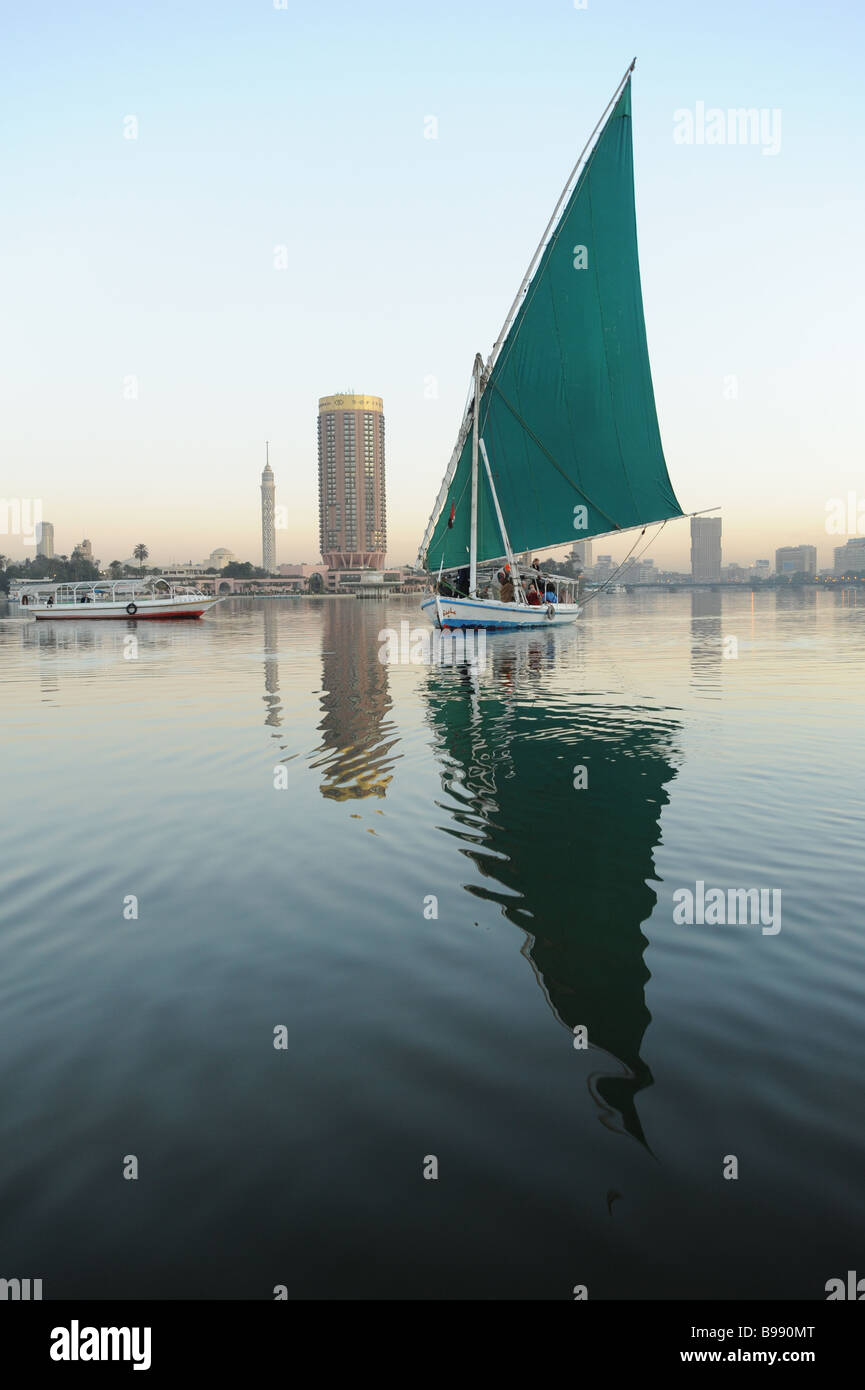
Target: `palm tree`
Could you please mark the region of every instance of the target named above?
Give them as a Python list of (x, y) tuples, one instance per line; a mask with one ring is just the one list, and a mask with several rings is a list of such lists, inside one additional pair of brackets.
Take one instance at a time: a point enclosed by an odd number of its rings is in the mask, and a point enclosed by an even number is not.
[(143, 567), (144, 561), (149, 557), (149, 551), (146, 545), (140, 542), (133, 550), (133, 557), (139, 561), (139, 566), (140, 572)]
[(114, 560), (110, 563), (108, 568), (112, 578), (117, 579), (121, 577), (123, 569), (123, 564), (118, 560)]

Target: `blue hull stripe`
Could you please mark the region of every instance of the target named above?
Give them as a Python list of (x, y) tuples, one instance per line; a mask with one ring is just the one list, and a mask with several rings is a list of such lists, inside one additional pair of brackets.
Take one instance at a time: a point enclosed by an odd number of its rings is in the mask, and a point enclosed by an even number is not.
[[(545, 610), (541, 609), (542, 616), (533, 621), (511, 622), (490, 617), (462, 618), (448, 616), (443, 623), (444, 630), (478, 629), (489, 630), (510, 630), (514, 631), (547, 628), (564, 624), (546, 617)], [(437, 627), (435, 604), (435, 600), (426, 600), (421, 605), (421, 610), (431, 618)], [(443, 601), (449, 607), (474, 605), (474, 601), (456, 600), (451, 598)], [(502, 613), (508, 612), (512, 605), (490, 603), (488, 609)], [(565, 621), (571, 621), (579, 615), (575, 613), (566, 615)]]

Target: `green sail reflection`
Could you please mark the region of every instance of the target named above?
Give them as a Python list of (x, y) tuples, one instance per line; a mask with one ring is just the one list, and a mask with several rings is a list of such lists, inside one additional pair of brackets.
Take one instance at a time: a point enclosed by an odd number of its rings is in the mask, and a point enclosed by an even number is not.
[[(522, 949), (556, 1017), (569, 1031), (582, 1024), (599, 1059), (589, 1083), (605, 1124), (646, 1142), (634, 1099), (654, 1078), (639, 1052), (650, 1017), (644, 993), (650, 974), (643, 955), (647, 942), (641, 928), (655, 905), (653, 849), (660, 839), (659, 816), (668, 798), (664, 787), (674, 777), (680, 724), (665, 711), (637, 711), (587, 703), (575, 708), (573, 692), (557, 696), (540, 689), (536, 701), (527, 701), (525, 687), (534, 675), (539, 684), (555, 657), (555, 638), (519, 638), (487, 650), (488, 670), (479, 677), (468, 670), (432, 670), (425, 691), (452, 822), (442, 830), (461, 839), (483, 882), (466, 884), (467, 892), (499, 905), (505, 916), (527, 934)], [(589, 783), (582, 791), (574, 788), (574, 768), (585, 765)]]

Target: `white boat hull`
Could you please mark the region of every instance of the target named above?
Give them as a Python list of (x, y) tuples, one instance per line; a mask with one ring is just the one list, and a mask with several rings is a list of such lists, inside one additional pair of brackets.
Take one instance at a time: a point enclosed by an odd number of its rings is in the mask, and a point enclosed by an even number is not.
[(487, 599), (466, 599), (435, 596), (423, 601), (420, 608), (436, 627), (445, 629), (480, 628), (488, 630), (522, 630), (528, 628), (550, 628), (573, 623), (582, 611), (579, 604), (546, 604), (539, 606), (503, 602)]
[(38, 620), (63, 621), (74, 621), (100, 619), (111, 619), (133, 621), (144, 619), (189, 619), (201, 617), (206, 610), (214, 606), (218, 599), (173, 597), (162, 599), (131, 598), (125, 602), (56, 603), (52, 605), (45, 603), (31, 603), (21, 608), (22, 615), (28, 614)]

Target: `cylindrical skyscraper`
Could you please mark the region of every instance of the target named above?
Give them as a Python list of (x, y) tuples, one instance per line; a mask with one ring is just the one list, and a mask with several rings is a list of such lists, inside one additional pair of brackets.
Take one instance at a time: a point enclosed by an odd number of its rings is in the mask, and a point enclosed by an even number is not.
[(274, 476), (269, 463), (269, 444), (266, 444), (266, 465), (261, 476), (262, 545), (262, 566), (269, 574), (276, 570), (275, 508), (275, 495)]
[(380, 397), (348, 394), (320, 398), (318, 424), (319, 497), (320, 505), (320, 548), (323, 561), (332, 569), (369, 568), (380, 570), (385, 568), (387, 543), (386, 536), (385, 464), (383, 403)]

